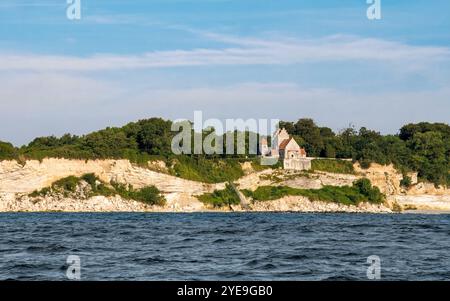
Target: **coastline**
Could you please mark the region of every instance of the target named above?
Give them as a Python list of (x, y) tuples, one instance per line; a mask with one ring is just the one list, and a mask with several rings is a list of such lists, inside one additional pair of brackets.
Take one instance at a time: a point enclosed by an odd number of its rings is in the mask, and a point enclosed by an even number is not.
[(442, 214), (445, 215), (449, 215), (450, 213), (450, 211), (444, 210), (406, 210), (401, 213), (403, 214), (421, 214), (438, 215)]
[[(450, 212), (450, 190), (436, 187), (430, 183), (418, 183), (406, 191), (400, 185), (401, 175), (391, 166), (374, 165), (365, 170), (356, 165), (357, 174), (341, 174), (318, 171), (310, 173), (292, 173), (281, 170), (272, 170), (254, 171), (249, 164), (242, 164), (247, 173), (234, 183), (241, 189), (254, 190), (262, 186), (270, 186), (285, 185), (290, 187), (306, 189), (318, 189), (325, 185), (338, 186), (352, 185), (352, 182), (359, 178), (366, 177), (387, 196), (385, 204), (381, 205), (362, 203), (358, 205), (345, 205), (329, 201), (312, 201), (300, 196), (287, 196), (277, 200), (252, 202), (248, 201), (239, 205), (232, 205), (226, 208), (212, 208), (197, 200), (200, 195), (223, 189), (227, 183), (210, 184), (183, 179), (163, 172), (153, 170), (150, 162), (148, 168), (134, 165), (127, 160), (98, 160), (90, 161), (49, 158), (42, 161), (26, 161), (23, 166), (14, 161), (0, 161), (0, 212), (340, 212), (363, 213), (391, 213), (400, 209), (417, 209), (411, 211)], [(33, 191), (47, 187), (56, 180), (73, 175), (79, 176), (90, 172), (95, 173), (105, 184), (114, 181), (139, 188), (153, 185), (159, 189), (166, 200), (165, 206), (150, 205), (137, 201), (124, 199), (119, 196), (68, 197), (50, 196), (34, 198), (29, 195)]]
[(394, 213), (391, 209), (383, 205), (375, 205), (367, 203), (362, 203), (358, 206), (350, 205), (344, 205), (332, 202), (328, 202), (316, 201), (312, 202), (303, 197), (285, 197), (277, 200), (256, 202), (248, 204), (245, 208), (240, 205), (232, 205), (228, 207), (217, 208), (209, 207), (194, 199), (181, 201), (175, 200), (168, 201), (165, 206), (149, 205), (136, 201), (123, 199), (119, 196), (109, 197), (97, 196), (87, 199), (56, 198), (48, 197), (37, 201), (27, 196), (23, 195), (18, 199), (15, 195), (7, 194), (0, 194), (0, 212), (6, 213), (7, 212), (144, 212), (167, 213), (184, 213), (233, 212), (284, 212), (347, 213)]
[(171, 196), (165, 206), (148, 205), (138, 201), (124, 199), (119, 196), (107, 197), (97, 196), (86, 199), (58, 198), (54, 198), (50, 197), (37, 201), (25, 195), (18, 197), (14, 194), (6, 193), (0, 193), (0, 213), (62, 213), (103, 213), (196, 213), (239, 213), (252, 212), (281, 213), (285, 212), (308, 213), (356, 213), (389, 214), (397, 213), (406, 214), (450, 214), (450, 210), (443, 208), (433, 208), (429, 206), (425, 206), (414, 209), (405, 209), (400, 212), (392, 210), (387, 204), (378, 205), (367, 203), (362, 203), (357, 206), (353, 205), (345, 205), (333, 202), (311, 201), (304, 197), (300, 197), (288, 196), (280, 199), (269, 201), (261, 201), (249, 203), (244, 207), (240, 205), (232, 205), (228, 207), (217, 208), (209, 207), (192, 197), (180, 200), (178, 195), (177, 197)]

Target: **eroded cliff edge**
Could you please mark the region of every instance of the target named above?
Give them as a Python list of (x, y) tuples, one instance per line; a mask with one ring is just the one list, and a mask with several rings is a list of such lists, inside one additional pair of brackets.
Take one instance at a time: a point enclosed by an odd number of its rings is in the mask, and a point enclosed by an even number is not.
[[(355, 164), (356, 175), (336, 174), (323, 172), (305, 173), (292, 173), (281, 170), (266, 169), (257, 173), (246, 165), (247, 175), (235, 182), (239, 189), (255, 189), (259, 186), (268, 185), (285, 185), (296, 188), (318, 189), (325, 185), (341, 186), (350, 185), (358, 178), (366, 177), (388, 197), (386, 205), (361, 204), (357, 206), (348, 206), (327, 202), (311, 202), (304, 197), (292, 196), (272, 201), (256, 202), (243, 206), (238, 205), (223, 209), (211, 209), (198, 200), (197, 196), (225, 188), (225, 183), (210, 184), (186, 180), (158, 171), (151, 165), (147, 168), (132, 164), (127, 160), (76, 160), (49, 158), (41, 162), (31, 160), (22, 165), (15, 161), (0, 161), (0, 212), (29, 211), (85, 211), (94, 212), (127, 211), (186, 212), (218, 210), (289, 211), (322, 212), (335, 211), (350, 212), (390, 212), (396, 203), (407, 209), (411, 208), (429, 210), (450, 210), (450, 191), (443, 187), (437, 187), (429, 183), (415, 183), (414, 175), (412, 175), (414, 185), (408, 191), (399, 185), (403, 176), (392, 166), (382, 166), (374, 164), (368, 169), (362, 169)], [(102, 181), (129, 184), (137, 188), (153, 185), (163, 193), (167, 201), (165, 206), (153, 206), (115, 196), (109, 197), (97, 196), (87, 199), (59, 198), (47, 197), (37, 200), (27, 196), (32, 192), (43, 188), (62, 178), (69, 176), (80, 176), (87, 173), (95, 173)]]

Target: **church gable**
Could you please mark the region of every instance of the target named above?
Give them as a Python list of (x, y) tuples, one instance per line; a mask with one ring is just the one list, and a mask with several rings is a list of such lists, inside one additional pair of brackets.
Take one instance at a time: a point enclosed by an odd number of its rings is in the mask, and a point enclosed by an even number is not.
[(290, 139), (285, 148), (285, 151), (300, 151), (300, 146), (298, 144), (295, 140), (296, 139), (291, 138)]
[(279, 149), (280, 151), (285, 150), (289, 143), (291, 142), (292, 138), (288, 138), (290, 139), (285, 139), (282, 141), (281, 142), (279, 146)]

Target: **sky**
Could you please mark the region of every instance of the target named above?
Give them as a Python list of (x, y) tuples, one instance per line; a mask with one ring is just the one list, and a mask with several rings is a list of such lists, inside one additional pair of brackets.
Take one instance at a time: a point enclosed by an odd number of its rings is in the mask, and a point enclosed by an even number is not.
[(73, 21), (67, 17), (68, 0), (1, 0), (0, 5), (0, 140), (11, 142), (18, 146), (29, 143), (34, 137), (70, 133), (80, 135), (109, 126), (119, 126), (142, 118), (193, 119), (195, 110), (201, 110), (205, 119), (212, 118), (271, 118), (294, 121), (304, 117), (313, 118), (317, 124), (338, 131), (351, 125), (357, 128), (364, 126), (388, 134), (394, 134), (406, 123), (424, 121), (450, 123), (450, 0), (381, 0), (381, 20), (368, 20), (366, 12), (369, 6), (365, 0), (304, 0), (81, 0), (81, 18)]

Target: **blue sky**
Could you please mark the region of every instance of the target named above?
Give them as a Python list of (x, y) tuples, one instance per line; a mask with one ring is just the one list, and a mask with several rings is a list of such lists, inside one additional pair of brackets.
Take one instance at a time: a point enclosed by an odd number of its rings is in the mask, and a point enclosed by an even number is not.
[(303, 117), (312, 117), (321, 125), (326, 125), (338, 130), (352, 124), (358, 127), (365, 126), (387, 133), (395, 133), (404, 123), (422, 121), (450, 122), (450, 0), (381, 0), (382, 20), (371, 21), (366, 18), (367, 4), (365, 0), (320, 1), (260, 0), (81, 0), (81, 21), (68, 20), (66, 16), (66, 0), (3, 0), (0, 4), (0, 139), (20, 145), (29, 142), (34, 136), (61, 135), (67, 132), (81, 134), (111, 125), (118, 126), (137, 119), (158, 116), (171, 119), (186, 118), (193, 119), (193, 110), (203, 110), (205, 118), (274, 118), (293, 120)]

